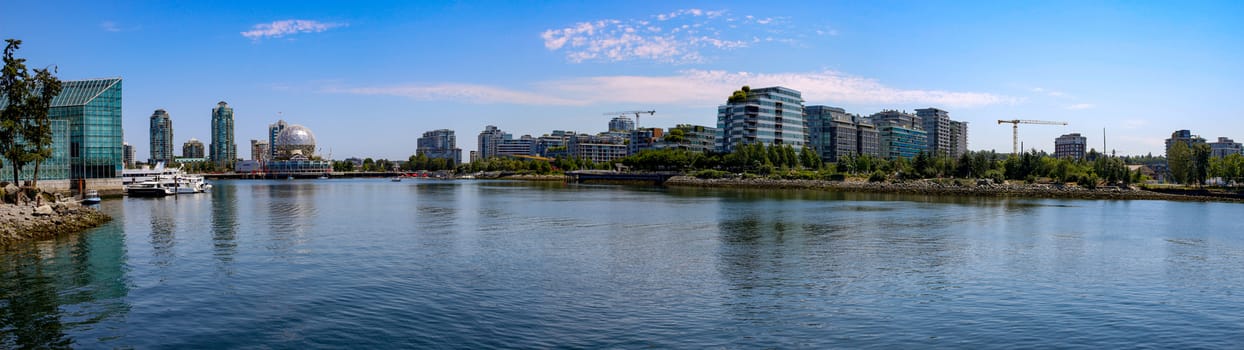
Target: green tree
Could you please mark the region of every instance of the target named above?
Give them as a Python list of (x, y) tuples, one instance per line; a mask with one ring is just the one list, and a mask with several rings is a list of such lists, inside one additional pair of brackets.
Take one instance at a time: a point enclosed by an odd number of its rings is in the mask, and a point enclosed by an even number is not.
[(1238, 184), (1244, 176), (1244, 155), (1238, 154), (1232, 154), (1222, 159), (1223, 167), (1222, 177), (1234, 185)]
[(1204, 143), (1198, 143), (1192, 146), (1192, 171), (1191, 176), (1193, 181), (1199, 186), (1204, 184), (1208, 179), (1209, 160), (1211, 156), (1212, 150), (1208, 144)]
[(36, 73), (33, 82), (33, 88), (39, 92), (35, 94), (31, 94), (26, 102), (28, 117), (30, 122), (24, 135), (25, 143), (34, 148), (30, 152), (30, 156), (35, 165), (32, 180), (33, 185), (37, 188), (41, 162), (52, 157), (53, 136), (49, 114), (52, 99), (62, 91), (62, 83), (50, 70), (46, 69), (34, 69)]
[(21, 40), (9, 39), (3, 53), (3, 70), (0, 76), (0, 91), (7, 100), (7, 104), (0, 113), (0, 156), (8, 160), (12, 168), (14, 183), (19, 183), (19, 177), (22, 167), (29, 161), (28, 150), (25, 144), (16, 142), (19, 137), (24, 137), (26, 126), (25, 116), (28, 112), (26, 103), (31, 92), (29, 74), (25, 65), (25, 59), (14, 57), (14, 52), (21, 46)]
[(1175, 183), (1185, 184), (1191, 182), (1192, 154), (1190, 148), (1183, 142), (1174, 142), (1167, 151), (1168, 167), (1171, 178)]
[(665, 141), (669, 143), (680, 144), (686, 142), (685, 131), (677, 128), (672, 129), (663, 137)]
[(800, 161), (802, 166), (807, 169), (814, 170), (818, 170), (822, 168), (822, 162), (820, 158), (813, 149), (805, 145), (800, 152)]

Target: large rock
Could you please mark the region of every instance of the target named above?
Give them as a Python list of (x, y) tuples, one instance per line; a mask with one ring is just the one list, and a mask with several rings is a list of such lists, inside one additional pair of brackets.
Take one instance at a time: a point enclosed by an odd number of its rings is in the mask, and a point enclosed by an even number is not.
[(49, 216), (57, 214), (50, 205), (43, 205), (35, 208), (34, 213), (35, 216)]

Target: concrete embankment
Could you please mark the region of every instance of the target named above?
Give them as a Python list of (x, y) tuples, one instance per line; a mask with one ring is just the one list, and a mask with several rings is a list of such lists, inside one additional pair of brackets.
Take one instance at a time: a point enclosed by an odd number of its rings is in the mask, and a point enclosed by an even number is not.
[(894, 182), (839, 181), (805, 180), (743, 179), (702, 179), (686, 176), (672, 177), (664, 184), (668, 186), (738, 188), (809, 189), (832, 191), (905, 194), (995, 197), (1057, 198), (1074, 199), (1209, 201), (1244, 202), (1237, 198), (1226, 198), (1206, 196), (1194, 196), (1156, 192), (1138, 189), (1116, 188), (1090, 189), (1072, 185), (1022, 184), (1005, 184), (981, 183), (966, 180), (956, 181), (921, 180)]

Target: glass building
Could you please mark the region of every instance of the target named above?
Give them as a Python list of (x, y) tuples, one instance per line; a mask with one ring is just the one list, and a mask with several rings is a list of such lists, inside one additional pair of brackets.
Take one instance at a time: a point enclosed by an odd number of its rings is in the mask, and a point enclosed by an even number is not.
[(876, 127), (860, 116), (847, 113), (843, 108), (815, 105), (805, 107), (805, 119), (808, 124), (809, 145), (825, 162), (836, 162), (849, 155), (863, 155), (880, 156), (879, 136)]
[[(122, 124), (122, 80), (118, 78), (64, 81), (62, 92), (52, 100), (49, 115), (53, 137), (52, 156), (40, 164), (39, 180), (86, 180), (101, 179), (90, 183), (114, 181), (119, 189), (121, 172), (124, 166)], [(33, 163), (24, 167), (19, 177), (28, 181), (33, 174)], [(59, 184), (40, 182), (41, 187), (56, 188), (70, 185), (70, 181), (63, 181)], [(0, 172), (0, 179), (6, 173), (11, 175), (11, 165), (5, 162), (5, 172)], [(0, 106), (7, 106), (7, 101), (0, 101)]]
[(879, 149), (882, 156), (887, 159), (906, 158), (912, 158), (928, 149), (927, 133), (922, 127), (922, 121), (920, 117), (908, 113), (891, 110), (887, 110), (872, 115), (868, 117), (877, 128), (879, 136)]
[(742, 98), (737, 99), (731, 98), (726, 104), (718, 107), (718, 127), (721, 133), (718, 146), (719, 150), (724, 153), (732, 152), (737, 145), (759, 143), (767, 145), (789, 145), (798, 150), (804, 146), (806, 138), (803, 109), (803, 100), (799, 91), (783, 87), (768, 87), (747, 90)]
[(636, 129), (635, 121), (628, 117), (624, 116), (619, 116), (612, 119), (609, 123), (608, 129), (609, 131), (628, 132)]
[(451, 166), (456, 166), (461, 163), (461, 149), (456, 146), (456, 137), (453, 130), (445, 129), (438, 129), (423, 133), (422, 137), (417, 139), (417, 146), (416, 153), (425, 155), (430, 158), (437, 158), (446, 159)]
[(276, 159), (278, 155), (278, 152), (276, 147), (277, 143), (277, 138), (284, 129), (288, 124), (283, 120), (278, 120), (278, 122), (273, 124), (269, 124), (269, 153), (268, 160)]
[(157, 109), (153, 113), (149, 120), (150, 144), (150, 157), (148, 163), (153, 165), (162, 162), (166, 165), (172, 165), (175, 160), (173, 137), (173, 127), (170, 115), (164, 109)]
[(234, 137), (234, 117), (233, 110), (225, 101), (220, 101), (216, 108), (212, 108), (211, 129), (211, 134), (209, 154), (209, 160), (219, 166), (224, 166), (231, 167), (237, 157), (237, 149)]
[(189, 158), (204, 158), (205, 148), (202, 142), (195, 138), (191, 138), (191, 139), (184, 143), (182, 150), (182, 157)]

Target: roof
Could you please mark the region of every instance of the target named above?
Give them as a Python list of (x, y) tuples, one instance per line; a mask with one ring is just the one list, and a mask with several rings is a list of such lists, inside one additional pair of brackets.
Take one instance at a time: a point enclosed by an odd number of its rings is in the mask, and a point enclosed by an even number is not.
[(52, 103), (52, 107), (79, 106), (85, 105), (111, 87), (121, 82), (121, 78), (106, 78), (104, 79), (76, 80), (72, 81), (64, 81), (62, 92), (53, 99)]
[[(85, 105), (111, 87), (121, 82), (121, 78), (105, 78), (101, 79), (96, 79), (65, 81), (62, 82), (62, 90), (60, 94), (53, 98), (51, 107), (56, 107), (79, 106)], [(7, 107), (8, 101), (5, 96), (0, 95), (0, 107)]]

